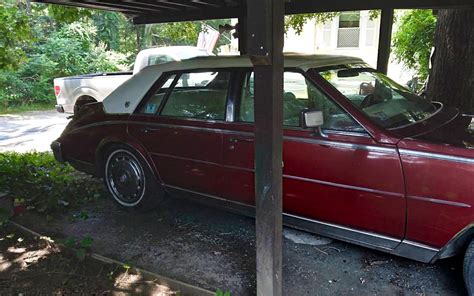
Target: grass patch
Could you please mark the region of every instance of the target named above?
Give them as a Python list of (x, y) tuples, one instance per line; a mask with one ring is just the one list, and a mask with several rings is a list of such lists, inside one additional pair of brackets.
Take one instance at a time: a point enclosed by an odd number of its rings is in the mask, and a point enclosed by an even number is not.
[(47, 218), (54, 214), (64, 212), (64, 208), (70, 208), (98, 198), (105, 194), (104, 188), (101, 182), (75, 170), (70, 165), (57, 163), (52, 154), (48, 152), (31, 152), (25, 153), (7, 152), (5, 153), (0, 153), (0, 185), (1, 191), (7, 191), (8, 195), (14, 198), (17, 202), (24, 203), (26, 209), (46, 214)]
[(7, 114), (14, 114), (26, 112), (31, 111), (52, 110), (54, 109), (54, 105), (50, 104), (31, 104), (29, 105), (10, 106), (6, 107), (0, 107), (0, 115)]

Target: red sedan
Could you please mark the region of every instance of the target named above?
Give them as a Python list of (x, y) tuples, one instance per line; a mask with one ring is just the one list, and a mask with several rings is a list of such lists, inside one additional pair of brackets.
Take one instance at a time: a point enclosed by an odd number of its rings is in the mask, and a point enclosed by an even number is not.
[[(284, 94), (283, 204), (285, 224), (316, 233), (424, 262), (430, 262), (466, 251), (464, 275), (470, 291), (474, 291), (474, 136), (471, 117), (455, 109), (421, 99), (356, 58), (336, 56), (295, 56), (285, 57)], [(148, 67), (121, 86), (102, 102), (86, 105), (75, 115), (61, 136), (51, 145), (58, 161), (66, 161), (78, 169), (102, 177), (114, 200), (124, 208), (145, 209), (156, 206), (165, 193), (180, 194), (252, 214), (254, 203), (254, 101), (252, 65), (248, 57), (206, 57)]]

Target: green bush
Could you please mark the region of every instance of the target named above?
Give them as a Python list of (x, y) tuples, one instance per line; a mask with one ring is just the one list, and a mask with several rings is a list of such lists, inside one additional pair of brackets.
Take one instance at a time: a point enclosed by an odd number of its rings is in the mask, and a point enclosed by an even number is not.
[(126, 58), (123, 54), (105, 50), (105, 46), (101, 44), (95, 46), (95, 26), (79, 23), (73, 23), (65, 26), (37, 47), (36, 53), (31, 55), (27, 62), (23, 63), (16, 71), (10, 70), (0, 70), (0, 107), (4, 108), (32, 104), (54, 104), (55, 98), (53, 87), (53, 78), (100, 72), (120, 71)]
[(51, 153), (41, 152), (34, 152), (22, 154), (13, 152), (7, 153), (0, 153), (0, 187), (1, 191), (6, 191), (11, 196), (18, 200), (23, 200), (28, 209), (49, 215), (56, 213), (60, 213), (64, 207), (71, 207), (86, 202), (90, 201), (101, 196), (104, 192), (102, 183), (88, 176), (74, 170), (71, 166), (57, 163)]
[(398, 62), (401, 62), (410, 68), (417, 71), (419, 76), (422, 81), (427, 78), (429, 70), (429, 62), (431, 50), (433, 45), (435, 28), (436, 28), (436, 17), (433, 15), (432, 10), (428, 10), (410, 10), (400, 18), (400, 25), (393, 38), (393, 50), (395, 58)]

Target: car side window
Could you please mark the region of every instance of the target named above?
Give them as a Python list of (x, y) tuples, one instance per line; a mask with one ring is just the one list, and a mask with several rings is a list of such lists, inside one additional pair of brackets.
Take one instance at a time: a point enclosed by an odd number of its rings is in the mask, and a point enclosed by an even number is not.
[[(314, 109), (323, 111), (324, 121), (323, 128), (332, 130), (362, 132), (365, 130), (344, 111), (300, 73), (288, 71), (284, 72), (283, 115), (283, 125), (291, 127), (301, 127), (300, 120), (301, 112), (306, 109)], [(253, 73), (249, 73), (244, 80), (240, 105), (238, 112), (237, 121), (246, 122), (254, 122), (254, 77)]]
[(142, 105), (138, 111), (138, 113), (143, 114), (156, 114), (160, 105), (164, 98), (169, 88), (173, 82), (176, 76), (176, 74), (172, 74), (168, 76), (168, 77), (160, 88), (153, 93), (147, 100), (145, 104)]
[(162, 116), (180, 117), (211, 120), (225, 120), (225, 115), (227, 95), (229, 86), (230, 76), (230, 72), (225, 71), (219, 72), (194, 72), (182, 73), (170, 93), (161, 112)]

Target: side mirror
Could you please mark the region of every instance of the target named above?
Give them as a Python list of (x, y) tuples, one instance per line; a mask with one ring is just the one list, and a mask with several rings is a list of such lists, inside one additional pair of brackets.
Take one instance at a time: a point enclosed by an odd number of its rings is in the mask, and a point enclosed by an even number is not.
[(301, 124), (303, 128), (318, 128), (324, 124), (323, 113), (322, 111), (318, 111), (309, 109), (307, 110), (303, 110), (301, 114)]
[(327, 134), (323, 132), (322, 127), (324, 123), (323, 111), (316, 110), (306, 109), (308, 110), (303, 110), (301, 113), (301, 126), (304, 128), (309, 128), (318, 129), (320, 135), (325, 138), (329, 138)]

